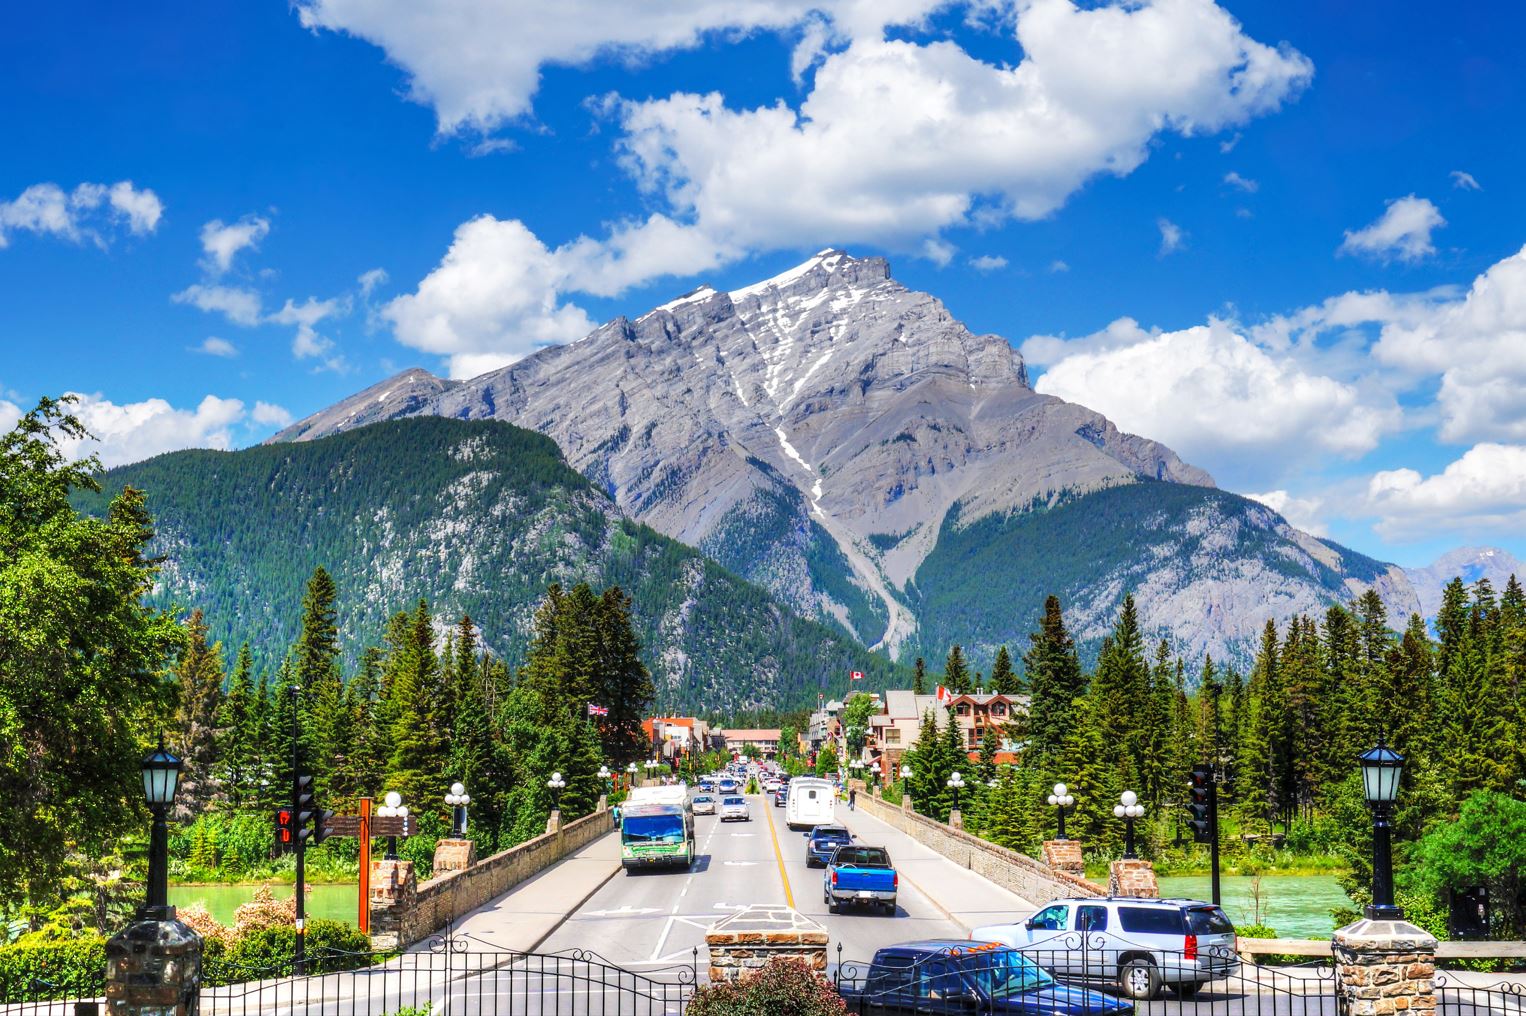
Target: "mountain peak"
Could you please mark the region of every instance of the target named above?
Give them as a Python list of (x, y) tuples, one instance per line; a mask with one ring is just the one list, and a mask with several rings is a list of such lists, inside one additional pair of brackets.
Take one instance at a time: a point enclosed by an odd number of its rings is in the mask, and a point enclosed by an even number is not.
[(857, 258), (838, 248), (825, 248), (805, 261), (775, 276), (730, 292), (733, 302), (765, 294), (769, 289), (784, 290), (808, 278), (819, 275), (825, 278), (841, 277), (850, 282), (873, 284), (890, 279), (888, 261), (880, 257)]

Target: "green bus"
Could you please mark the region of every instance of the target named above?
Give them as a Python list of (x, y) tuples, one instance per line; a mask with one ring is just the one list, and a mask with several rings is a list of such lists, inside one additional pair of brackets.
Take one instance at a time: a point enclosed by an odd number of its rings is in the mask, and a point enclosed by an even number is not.
[(628, 874), (639, 867), (670, 867), (689, 868), (695, 856), (695, 837), (692, 813), (683, 805), (660, 803), (629, 804), (622, 810), (620, 832), (622, 865)]

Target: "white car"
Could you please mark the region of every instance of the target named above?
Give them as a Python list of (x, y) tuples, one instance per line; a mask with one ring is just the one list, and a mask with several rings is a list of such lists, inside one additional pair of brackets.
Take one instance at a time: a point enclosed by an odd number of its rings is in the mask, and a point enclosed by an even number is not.
[(749, 806), (744, 798), (740, 796), (727, 796), (722, 798), (719, 812), (720, 820), (724, 822), (734, 820), (747, 821), (751, 819)]
[(716, 810), (716, 805), (715, 798), (707, 794), (701, 794), (693, 798), (692, 805), (692, 810), (693, 814), (698, 815), (702, 814), (709, 815), (714, 815)]

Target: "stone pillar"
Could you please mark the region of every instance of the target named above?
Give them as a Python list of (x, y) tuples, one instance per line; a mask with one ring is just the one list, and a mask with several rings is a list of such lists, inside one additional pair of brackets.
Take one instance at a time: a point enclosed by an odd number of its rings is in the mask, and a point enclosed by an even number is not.
[(107, 969), (105, 995), (107, 1012), (112, 1016), (148, 1016), (198, 1016), (202, 961), (202, 939), (192, 928), (172, 917), (168, 920), (138, 920), (110, 939), (106, 947)]
[(903, 788), (900, 804), (901, 810), (905, 813), (909, 813), (912, 809), (911, 794)]
[(1084, 877), (1084, 861), (1081, 843), (1078, 840), (1047, 840), (1042, 844), (1041, 859), (1052, 868), (1072, 874)]
[(474, 841), (466, 839), (440, 839), (437, 844), (433, 859), (432, 871), (437, 874), (451, 871), (464, 870), (476, 862)]
[(412, 860), (383, 860), (373, 861), (371, 875), (369, 909), (373, 947), (380, 949), (401, 949), (412, 943), (412, 927), (417, 904), (417, 883)]
[(950, 827), (956, 830), (963, 830), (962, 812), (958, 809), (952, 809), (950, 813), (949, 822)]
[(1141, 859), (1120, 859), (1112, 862), (1110, 866), (1108, 889), (1109, 895), (1146, 898), (1159, 898), (1159, 890), (1153, 866), (1149, 861)]
[(553, 809), (548, 818), (545, 833), (549, 834), (560, 832), (561, 822), (561, 818), (559, 809)]
[(712, 983), (736, 980), (747, 974), (761, 969), (775, 958), (794, 958), (803, 960), (813, 970), (824, 973), (827, 963), (828, 933), (822, 925), (786, 906), (753, 905), (728, 916), (708, 929), (706, 935), (710, 963), (709, 978)]
[(601, 812), (608, 810), (608, 795), (602, 792), (599, 797), (596, 810)]
[(1349, 1016), (1389, 1016), (1396, 1013), (1413, 1012), (1428, 1016), (1436, 1009), (1434, 969), (1437, 940), (1427, 932), (1405, 921), (1378, 921), (1364, 919), (1336, 931), (1333, 936), (1337, 988), (1344, 1003), (1342, 1011)]

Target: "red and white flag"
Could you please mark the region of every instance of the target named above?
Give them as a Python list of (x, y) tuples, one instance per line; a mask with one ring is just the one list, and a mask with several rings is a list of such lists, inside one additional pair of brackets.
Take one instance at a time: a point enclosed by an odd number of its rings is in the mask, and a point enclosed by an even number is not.
[(588, 716), (608, 716), (609, 712), (608, 708), (590, 703), (587, 707)]
[(859, 681), (864, 679), (864, 672), (852, 671), (850, 674), (850, 681)]
[(943, 685), (938, 685), (936, 691), (936, 700), (942, 706), (946, 707), (952, 703), (954, 697), (951, 691)]

